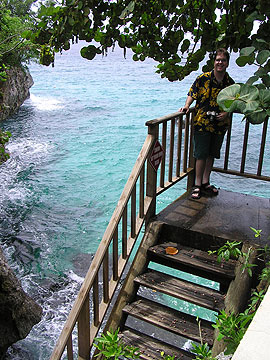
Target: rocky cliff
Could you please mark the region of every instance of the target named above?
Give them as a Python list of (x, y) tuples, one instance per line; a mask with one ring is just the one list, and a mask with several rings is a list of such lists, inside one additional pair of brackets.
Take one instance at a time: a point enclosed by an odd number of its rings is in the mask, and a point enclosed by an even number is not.
[(11, 115), (16, 112), (23, 103), (29, 96), (29, 90), (33, 84), (33, 80), (28, 70), (21, 67), (13, 67), (7, 70), (8, 79), (4, 82), (0, 82), (0, 121), (5, 119)]
[(19, 281), (9, 266), (0, 248), (0, 360), (4, 357), (6, 350), (14, 343), (26, 337), (34, 325), (38, 323), (41, 319), (42, 313), (42, 308), (31, 298), (23, 290)]

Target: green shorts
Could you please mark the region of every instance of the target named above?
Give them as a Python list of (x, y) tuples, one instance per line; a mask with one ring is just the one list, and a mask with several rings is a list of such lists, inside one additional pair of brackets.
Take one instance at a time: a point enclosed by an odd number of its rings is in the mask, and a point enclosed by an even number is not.
[(220, 149), (221, 149), (224, 137), (225, 134), (217, 134), (209, 132), (206, 132), (194, 131), (193, 143), (194, 147), (194, 152), (193, 154), (194, 158), (199, 159), (205, 159), (209, 157), (213, 157), (219, 159), (220, 157)]

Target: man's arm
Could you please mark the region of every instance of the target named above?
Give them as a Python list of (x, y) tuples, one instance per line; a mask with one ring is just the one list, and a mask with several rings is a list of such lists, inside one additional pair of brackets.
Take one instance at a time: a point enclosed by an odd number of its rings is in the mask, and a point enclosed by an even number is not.
[(188, 113), (189, 111), (190, 106), (192, 103), (194, 99), (190, 96), (188, 94), (184, 107), (180, 108), (179, 111), (182, 112)]

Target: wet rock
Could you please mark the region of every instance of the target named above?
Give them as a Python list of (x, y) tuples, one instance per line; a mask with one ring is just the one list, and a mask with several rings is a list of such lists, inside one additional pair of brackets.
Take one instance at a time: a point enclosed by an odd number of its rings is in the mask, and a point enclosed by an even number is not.
[(4, 82), (0, 82), (0, 121), (6, 119), (11, 115), (16, 112), (23, 103), (29, 96), (29, 90), (34, 83), (32, 77), (27, 69), (20, 67), (12, 67), (7, 70), (8, 79)]
[(9, 266), (0, 248), (0, 359), (4, 356), (9, 346), (26, 337), (34, 325), (38, 323), (41, 319), (42, 313), (42, 308), (29, 296), (23, 290), (19, 281)]

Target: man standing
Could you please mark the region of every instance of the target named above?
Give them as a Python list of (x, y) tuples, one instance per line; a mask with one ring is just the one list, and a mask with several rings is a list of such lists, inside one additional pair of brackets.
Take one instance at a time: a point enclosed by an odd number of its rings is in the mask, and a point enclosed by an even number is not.
[(229, 121), (228, 113), (221, 111), (217, 103), (217, 97), (219, 92), (226, 87), (234, 83), (233, 79), (229, 76), (226, 70), (229, 64), (229, 54), (226, 49), (220, 48), (215, 53), (214, 67), (213, 71), (204, 73), (197, 77), (190, 89), (187, 97), (185, 105), (180, 111), (188, 113), (193, 100), (196, 100), (194, 124), (194, 156), (196, 160), (195, 171), (195, 185), (193, 188), (191, 196), (195, 199), (199, 199), (203, 193), (212, 196), (218, 195), (218, 189), (210, 184), (210, 176), (215, 158), (220, 158), (220, 151), (225, 133), (228, 127)]

